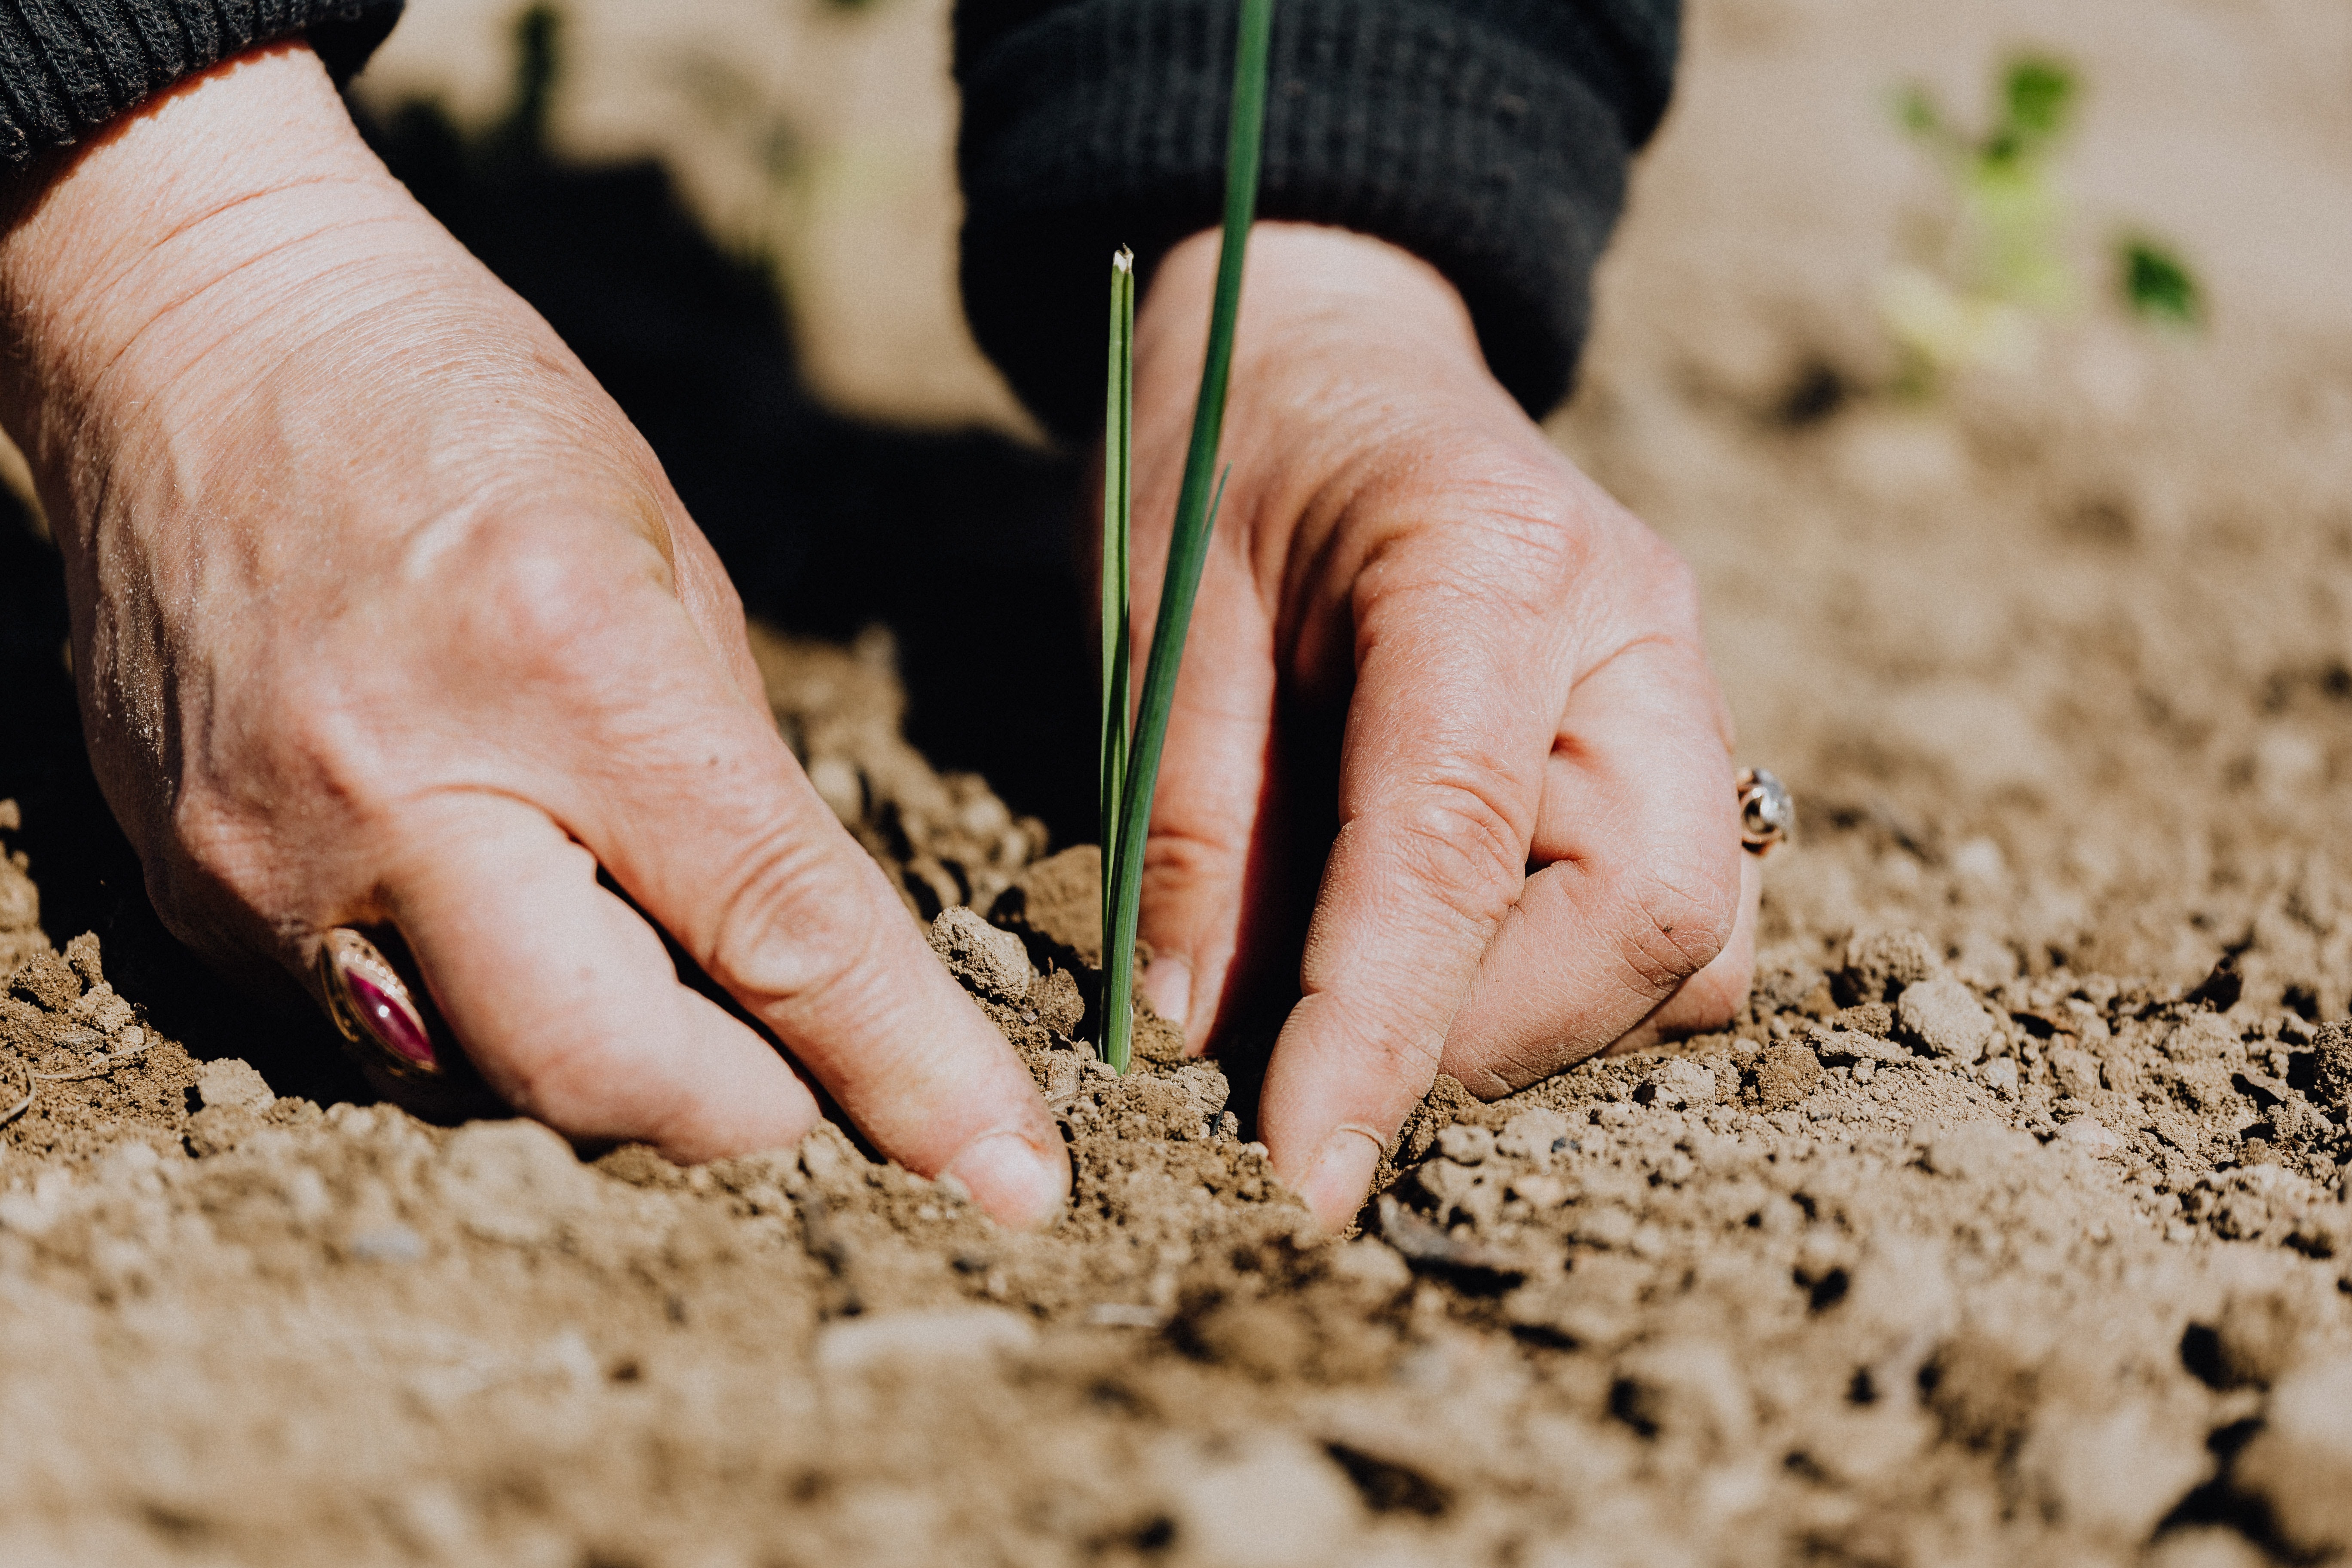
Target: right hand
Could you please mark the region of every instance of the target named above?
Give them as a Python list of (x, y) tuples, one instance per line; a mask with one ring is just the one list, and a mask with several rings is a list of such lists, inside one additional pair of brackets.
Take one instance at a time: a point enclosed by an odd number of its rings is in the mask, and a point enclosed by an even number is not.
[[(278, 967), (312, 991), (319, 943), (337, 925), (397, 927), (472, 1064), (514, 1106), (576, 1137), (641, 1139), (684, 1161), (792, 1144), (819, 1119), (812, 1091), (759, 1034), (680, 984), (650, 917), (786, 1046), (880, 1147), (919, 1173), (954, 1174), (1000, 1219), (1035, 1225), (1060, 1212), (1070, 1177), (1060, 1137), (1015, 1054), (938, 964), (893, 890), (810, 788), (768, 715), (734, 591), (638, 435), (550, 329), (419, 208), (360, 142), (316, 57), (296, 43), (255, 51), (182, 85), (21, 182), (0, 247), (0, 416), (26, 448), (66, 560), (84, 723), (100, 784), (142, 859), (156, 909), (177, 935), (229, 970)], [(637, 906), (598, 884), (601, 866)]]

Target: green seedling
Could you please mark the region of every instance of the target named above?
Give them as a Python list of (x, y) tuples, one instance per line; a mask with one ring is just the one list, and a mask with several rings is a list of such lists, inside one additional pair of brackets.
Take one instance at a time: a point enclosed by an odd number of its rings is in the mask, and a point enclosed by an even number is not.
[(2133, 236), (2118, 245), (2118, 290), (2132, 313), (2139, 319), (2160, 325), (2192, 329), (2203, 323), (2202, 290), (2184, 262), (2156, 240)]
[(1123, 247), (1114, 257), (1111, 277), (1101, 565), (1101, 700), (1099, 797), (1103, 874), (1101, 892), (1102, 929), (1107, 938), (1116, 926), (1119, 827), (1124, 801), (1131, 733), (1129, 552), (1131, 531), (1132, 352), (1134, 315), (1134, 257)]
[[(1950, 197), (1946, 221), (1924, 237), (1914, 262), (1892, 269), (1881, 286), (1880, 311), (1903, 359), (1902, 385), (1912, 392), (1928, 392), (1948, 373), (1980, 364), (2021, 366), (2032, 357), (2041, 322), (2072, 315), (2084, 294), (2067, 249), (2068, 206), (2054, 172), (2056, 160), (2077, 122), (2082, 92), (2078, 78), (2063, 61), (2025, 55), (2005, 65), (1996, 83), (1988, 129), (1973, 137), (1958, 128), (1925, 88), (1908, 88), (1896, 100), (1897, 121), (1931, 153), (1947, 178)], [(2200, 293), (2188, 267), (2159, 244), (2136, 236), (2116, 247), (2120, 302), (2136, 318), (2192, 326), (2201, 319)]]
[(1246, 248), (1259, 184), (1273, 0), (1242, 0), (1226, 156), (1226, 185), (1222, 239), (1207, 346), (1153, 636), (1131, 733), (1129, 727), (1129, 557), (1131, 503), (1132, 258), (1123, 250), (1113, 267), (1104, 514), (1101, 790), (1104, 866), (1104, 1057), (1115, 1070), (1125, 1073), (1132, 1052), (1134, 967), (1143, 854), (1156, 780), (1192, 612), (1223, 488), (1217, 466)]

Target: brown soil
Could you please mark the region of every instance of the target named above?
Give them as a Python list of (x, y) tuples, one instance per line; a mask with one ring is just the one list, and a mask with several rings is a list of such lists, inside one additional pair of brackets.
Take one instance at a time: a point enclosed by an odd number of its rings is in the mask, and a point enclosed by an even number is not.
[[(1444, 1083), (1407, 1129), (1363, 1237), (1322, 1243), (1265, 1170), (1213, 1068), (1181, 1063), (1164, 1025), (1137, 1074), (1112, 1079), (1087, 1049), (1091, 867), (970, 776), (940, 775), (905, 742), (888, 642), (761, 644), (781, 721), (822, 792), (929, 920), (952, 908), (936, 944), (1027, 1058), (1072, 1137), (1078, 1198), (1055, 1232), (1017, 1238), (830, 1131), (797, 1150), (683, 1172), (632, 1148), (588, 1163), (528, 1123), (437, 1128), (345, 1095), (254, 1016), (250, 1050), (186, 1003), (194, 981), (136, 936), (60, 942), (123, 901), (119, 847), (62, 803), (70, 733), (23, 720), (0, 831), (40, 852), (30, 871), (0, 865), (0, 1062), (46, 1078), (0, 1145), (0, 1558), (12, 1563), (2160, 1563), (2168, 1568), (2318, 1560), (2352, 1549), (2352, 1208), (2338, 1167), (2352, 1149), (2352, 887), (2329, 830), (2352, 802), (2352, 313), (2336, 239), (2352, 218), (2352, 25), (2331, 7), (2107, 0), (2066, 10), (1718, 0), (1697, 7), (1683, 99), (1602, 283), (1602, 331), (1561, 439), (1695, 560), (1748, 756), (1779, 767), (1800, 794), (1802, 842), (1770, 863), (1762, 975), (1738, 1026), (1663, 1056), (1593, 1062), (1491, 1107)], [(2078, 173), (2085, 232), (2130, 217), (2181, 237), (2218, 300), (2209, 337), (2154, 343), (2094, 314), (2057, 332), (2033, 374), (1967, 382), (1927, 408), (1892, 404), (1865, 300), (1901, 210), (1924, 195), (1881, 115), (1886, 86), (1925, 69), (1958, 99), (2014, 37), (2065, 46), (2095, 88)]]

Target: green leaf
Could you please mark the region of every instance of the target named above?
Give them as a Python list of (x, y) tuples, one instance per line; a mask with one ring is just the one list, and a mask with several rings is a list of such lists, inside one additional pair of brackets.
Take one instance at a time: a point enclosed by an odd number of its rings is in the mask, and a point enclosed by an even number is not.
[(1106, 861), (1106, 875), (1113, 879), (1113, 921), (1105, 933), (1104, 1018), (1105, 1060), (1122, 1074), (1129, 1065), (1133, 1028), (1133, 973), (1143, 855), (1156, 780), (1192, 612), (1223, 484), (1215, 479), (1245, 255), (1259, 185), (1273, 0), (1242, 0), (1226, 155), (1226, 188), (1222, 240), (1208, 342), (1168, 559), (1124, 787), (1116, 863)]
[(2201, 325), (2204, 316), (2203, 291), (2185, 262), (2157, 242), (2141, 237), (2124, 240), (2118, 247), (2120, 293), (2128, 310), (2137, 318), (2163, 324), (2192, 328)]
[(2045, 57), (2021, 57), (2010, 63), (2003, 81), (1998, 121), (1984, 151), (1989, 161), (2008, 161), (2037, 155), (2069, 129), (2077, 97), (2077, 81), (2073, 69), (2062, 62)]
[(1130, 580), (1133, 334), (1135, 297), (1132, 251), (1123, 247), (1112, 258), (1101, 562), (1101, 706), (1098, 794), (1104, 872), (1101, 889), (1103, 929), (1107, 939), (1113, 924), (1115, 882), (1110, 871), (1118, 858), (1119, 818), (1123, 806), (1130, 740)]

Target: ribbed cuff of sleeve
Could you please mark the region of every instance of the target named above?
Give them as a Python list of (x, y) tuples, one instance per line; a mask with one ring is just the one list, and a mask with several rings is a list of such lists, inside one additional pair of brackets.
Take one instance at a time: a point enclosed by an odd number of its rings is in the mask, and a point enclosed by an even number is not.
[(21, 166), (36, 156), (72, 143), (172, 85), (257, 45), (304, 34), (340, 82), (356, 71), (388, 34), (401, 14), (404, 0), (0, 0), (0, 168)]
[[(1589, 318), (1589, 276), (1622, 205), (1630, 139), (1648, 132), (1604, 92), (1609, 61), (1581, 72), (1486, 16), (1435, 0), (1285, 0), (1276, 12), (1260, 216), (1343, 226), (1401, 245), (1438, 267), (1465, 300), (1492, 373), (1530, 411), (1540, 416), (1565, 395)], [(975, 336), (1043, 422), (1064, 437), (1085, 437), (1100, 419), (1101, 295), (1111, 251), (1129, 243), (1147, 268), (1176, 241), (1218, 222), (1237, 0), (1081, 0), (1049, 10), (965, 58), (960, 164), (967, 202), (961, 274)]]

